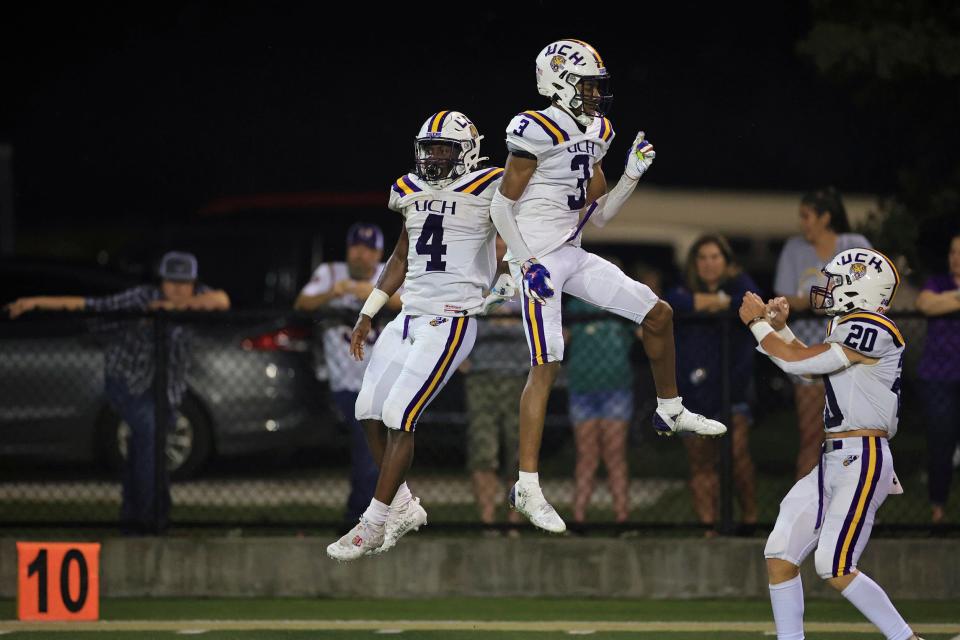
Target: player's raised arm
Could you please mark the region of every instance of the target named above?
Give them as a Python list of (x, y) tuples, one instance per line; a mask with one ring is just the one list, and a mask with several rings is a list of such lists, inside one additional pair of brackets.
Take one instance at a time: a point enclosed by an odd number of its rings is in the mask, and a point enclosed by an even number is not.
[(797, 375), (826, 375), (858, 363), (874, 363), (876, 360), (836, 343), (824, 343), (808, 346), (796, 341), (789, 342), (773, 328), (767, 312), (767, 306), (759, 296), (752, 292), (747, 292), (744, 296), (739, 312), (740, 319), (751, 330), (764, 353), (785, 372)]
[[(645, 133), (641, 130), (634, 140), (628, 153), (624, 174), (610, 192), (606, 194), (606, 179), (599, 164), (594, 166), (594, 175), (591, 179), (588, 192), (588, 201), (592, 200), (587, 209), (587, 214), (594, 225), (602, 227), (618, 214), (623, 205), (635, 189), (640, 178), (652, 164), (655, 157), (653, 145), (645, 137)], [(596, 180), (597, 186), (593, 185)]]

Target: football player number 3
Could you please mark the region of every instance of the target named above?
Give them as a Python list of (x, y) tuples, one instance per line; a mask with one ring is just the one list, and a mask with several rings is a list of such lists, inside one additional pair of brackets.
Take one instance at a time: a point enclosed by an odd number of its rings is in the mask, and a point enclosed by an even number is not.
[(426, 266), (426, 271), (445, 271), (446, 262), (441, 259), (447, 252), (447, 245), (443, 244), (443, 216), (438, 214), (429, 214), (424, 224), (416, 246), (417, 254), (429, 256)]
[(578, 177), (576, 186), (577, 194), (568, 196), (568, 206), (570, 210), (578, 210), (583, 208), (586, 203), (586, 184), (590, 177), (590, 156), (586, 155), (575, 155), (571, 162), (571, 169), (575, 172), (581, 173), (582, 177)]

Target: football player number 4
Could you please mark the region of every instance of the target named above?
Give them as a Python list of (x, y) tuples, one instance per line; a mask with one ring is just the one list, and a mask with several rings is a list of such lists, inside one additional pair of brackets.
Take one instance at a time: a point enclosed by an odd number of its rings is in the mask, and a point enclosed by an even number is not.
[(99, 616), (99, 557), (100, 545), (96, 543), (46, 543), (18, 542), (18, 618), (22, 620), (96, 620)]
[(429, 214), (424, 224), (416, 245), (417, 254), (429, 256), (426, 266), (426, 271), (445, 271), (446, 262), (441, 259), (447, 252), (447, 245), (443, 244), (443, 216), (438, 214)]

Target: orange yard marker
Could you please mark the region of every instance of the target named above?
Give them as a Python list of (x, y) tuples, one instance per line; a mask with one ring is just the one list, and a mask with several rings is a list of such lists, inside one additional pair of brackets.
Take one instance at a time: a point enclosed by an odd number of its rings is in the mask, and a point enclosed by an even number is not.
[(73, 543), (17, 542), (18, 562), (18, 619), (33, 621), (68, 621), (97, 620), (99, 616), (99, 543)]

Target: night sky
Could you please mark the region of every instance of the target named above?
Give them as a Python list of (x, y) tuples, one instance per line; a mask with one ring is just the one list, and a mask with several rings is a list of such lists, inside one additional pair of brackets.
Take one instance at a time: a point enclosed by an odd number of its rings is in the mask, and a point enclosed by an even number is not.
[(533, 61), (540, 49), (554, 39), (577, 36), (598, 48), (612, 74), (615, 99), (611, 117), (618, 135), (606, 165), (608, 176), (619, 177), (621, 157), (636, 130), (642, 128), (657, 147), (657, 163), (646, 179), (660, 186), (803, 190), (828, 183), (847, 191), (889, 192), (895, 170), (882, 158), (883, 134), (875, 112), (856, 107), (843, 89), (819, 77), (811, 63), (796, 54), (797, 43), (810, 29), (810, 13), (803, 3), (763, 3), (745, 9), (740, 3), (642, 3), (627, 11), (603, 3), (483, 5), (472, 4), (404, 5), (389, 11), (367, 8), (345, 18), (320, 3), (177, 3), (88, 6), (34, 2), (5, 7), (0, 32), (0, 141), (13, 144), (18, 228), (27, 230), (87, 221), (148, 224), (189, 220), (202, 206), (222, 196), (325, 191), (386, 193), (389, 183), (412, 166), (412, 139), (425, 117), (440, 109), (463, 110), (486, 136), (483, 151), (498, 163), (504, 160), (503, 132), (512, 115), (544, 104), (535, 89)]

